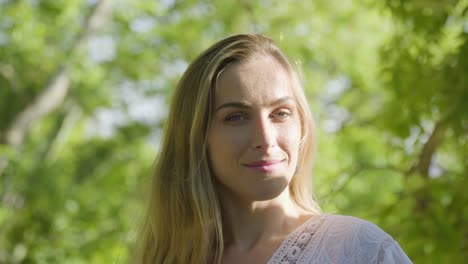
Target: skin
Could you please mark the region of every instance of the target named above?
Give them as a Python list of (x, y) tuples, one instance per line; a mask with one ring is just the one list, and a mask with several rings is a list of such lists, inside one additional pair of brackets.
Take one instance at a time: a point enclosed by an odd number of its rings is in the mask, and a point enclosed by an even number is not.
[(222, 263), (266, 263), (271, 256), (289, 234), (311, 216), (293, 204), (287, 187), (296, 171), (301, 133), (301, 123), (289, 76), (286, 70), (274, 58), (264, 57), (248, 62), (232, 64), (222, 72), (218, 79), (215, 96), (215, 111), (208, 132), (208, 149), (212, 170), (218, 182), (218, 192), (220, 197), (224, 222), (225, 246)]

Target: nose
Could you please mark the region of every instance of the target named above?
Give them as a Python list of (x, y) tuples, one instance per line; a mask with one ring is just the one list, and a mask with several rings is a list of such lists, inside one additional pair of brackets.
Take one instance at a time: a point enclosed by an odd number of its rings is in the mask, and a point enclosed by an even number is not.
[(271, 148), (275, 145), (275, 140), (277, 132), (276, 129), (268, 117), (259, 117), (256, 121), (254, 127), (253, 125), (253, 130), (252, 134), (253, 136), (252, 141), (252, 145), (254, 149), (259, 150), (263, 150)]

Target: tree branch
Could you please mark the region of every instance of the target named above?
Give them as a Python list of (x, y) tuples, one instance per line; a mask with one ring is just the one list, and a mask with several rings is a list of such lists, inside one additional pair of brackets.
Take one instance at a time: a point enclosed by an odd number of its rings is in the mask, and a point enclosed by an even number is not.
[(11, 64), (6, 64), (0, 63), (0, 74), (5, 80), (9, 82), (10, 86), (15, 93), (20, 94), (21, 92), (21, 86), (20, 82), (17, 77), (18, 76), (14, 68)]
[[(13, 118), (0, 141), (12, 146), (17, 147), (23, 144), (24, 139), (29, 127), (34, 123), (37, 122), (56, 109), (63, 103), (68, 93), (70, 84), (70, 78), (68, 70), (70, 62), (68, 61), (64, 63), (52, 77), (50, 81), (36, 98)], [(110, 14), (111, 0), (100, 0), (96, 4), (89, 17), (86, 21), (83, 30), (78, 34), (74, 43), (67, 53), (72, 54), (85, 45), (87, 38), (94, 33), (105, 24)], [(7, 165), (8, 160), (0, 156), (0, 176), (2, 174)]]
[[(67, 61), (53, 76), (51, 80), (33, 102), (16, 115), (11, 124), (7, 129), (5, 135), (5, 142), (10, 145), (14, 146), (18, 146), (22, 144), (27, 130), (32, 123), (36, 122), (59, 107), (63, 102), (68, 92), (70, 84), (70, 77), (67, 69), (69, 66)], [(106, 21), (110, 13), (110, 0), (102, 0), (97, 3), (86, 22), (84, 28), (81, 33), (78, 34), (75, 43), (70, 49), (69, 53), (73, 53), (84, 45), (88, 37), (97, 31)]]
[[(449, 113), (443, 118), (437, 121), (428, 139), (423, 146), (422, 150), (417, 161), (409, 168), (405, 174), (406, 178), (411, 177), (421, 177), (424, 179), (429, 179), (429, 169), (434, 155), (436, 151), (441, 144), (443, 140), (443, 135), (446, 129), (446, 120), (450, 117), (451, 111)], [(416, 204), (415, 204), (414, 210), (417, 214), (425, 211), (430, 201), (430, 198), (425, 190), (420, 188), (411, 192)], [(412, 175), (416, 173), (419, 175)]]
[(70, 80), (68, 72), (65, 68), (62, 68), (54, 75), (50, 83), (46, 87), (38, 96), (33, 103), (29, 105), (15, 117), (12, 123), (6, 132), (6, 144), (17, 147), (22, 144), (28, 128), (32, 123), (38, 121), (61, 105), (65, 98), (69, 88)]
[(434, 128), (429, 138), (423, 146), (422, 150), (420, 154), (417, 162), (410, 167), (406, 173), (408, 176), (416, 172), (420, 173), (424, 177), (428, 177), (429, 168), (433, 157), (437, 149), (443, 141), (443, 136), (445, 129), (443, 120), (441, 120), (436, 123)]

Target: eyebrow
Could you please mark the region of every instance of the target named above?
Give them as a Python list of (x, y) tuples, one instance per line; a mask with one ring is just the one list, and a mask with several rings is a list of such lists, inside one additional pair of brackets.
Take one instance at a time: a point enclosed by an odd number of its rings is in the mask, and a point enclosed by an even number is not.
[[(216, 108), (215, 111), (216, 112), (224, 108), (236, 108), (247, 109), (251, 108), (251, 105), (245, 102), (229, 102), (224, 104), (223, 104)], [(269, 106), (273, 106), (278, 105), (284, 103), (288, 101), (293, 101), (295, 104), (295, 100), (293, 97), (289, 96), (285, 96), (285, 97), (280, 98), (272, 102)]]

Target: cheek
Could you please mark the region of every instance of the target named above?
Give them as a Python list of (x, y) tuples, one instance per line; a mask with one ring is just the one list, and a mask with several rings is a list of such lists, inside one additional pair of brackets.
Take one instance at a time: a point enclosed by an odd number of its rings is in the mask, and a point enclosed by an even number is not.
[(280, 134), (279, 140), (281, 145), (284, 150), (288, 152), (288, 156), (289, 155), (291, 160), (296, 161), (298, 156), (299, 148), (301, 137), (301, 130), (299, 125), (292, 125), (284, 128)]
[(239, 158), (248, 143), (247, 137), (245, 132), (239, 131), (235, 129), (227, 129), (219, 128), (215, 128), (211, 129), (208, 138), (208, 149), (211, 162), (217, 162), (230, 163), (234, 161)]

